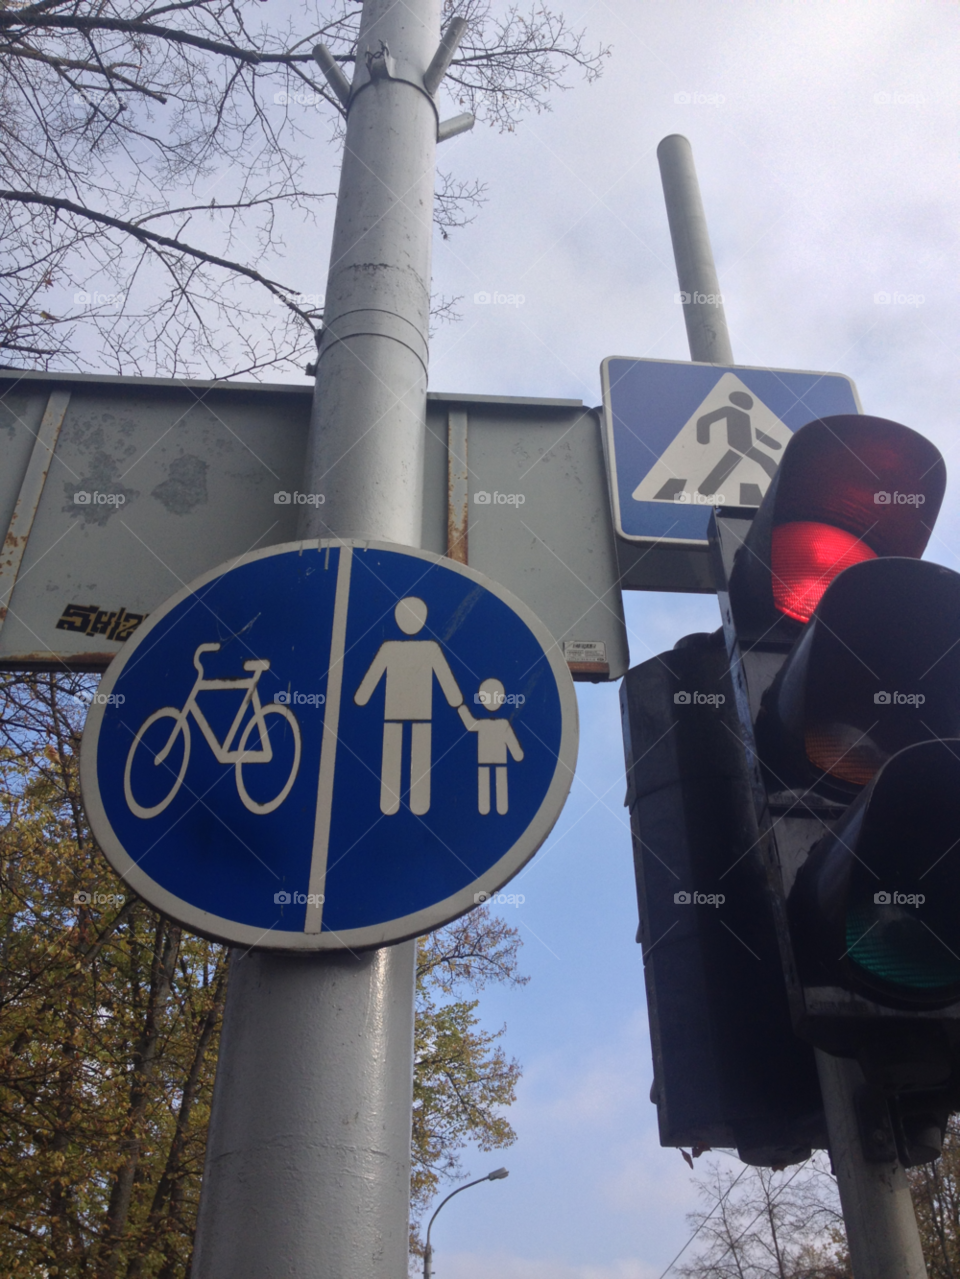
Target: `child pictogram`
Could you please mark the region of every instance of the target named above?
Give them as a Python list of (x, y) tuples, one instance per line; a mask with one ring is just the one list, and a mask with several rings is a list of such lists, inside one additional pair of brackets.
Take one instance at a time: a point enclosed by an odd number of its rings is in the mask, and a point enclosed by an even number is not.
[[(507, 767), (507, 751), (518, 762), (523, 760), (524, 753), (509, 720), (505, 717), (475, 719), (465, 706), (460, 705), (459, 714), (467, 730), (477, 735), (478, 760), (478, 810), (483, 816), (491, 812), (490, 775), (491, 766), (496, 769), (495, 793), (497, 814), (507, 814), (509, 805)], [(488, 678), (481, 683), (478, 696), (479, 701), (491, 716), (505, 704), (505, 691), (502, 682), (494, 678)]]

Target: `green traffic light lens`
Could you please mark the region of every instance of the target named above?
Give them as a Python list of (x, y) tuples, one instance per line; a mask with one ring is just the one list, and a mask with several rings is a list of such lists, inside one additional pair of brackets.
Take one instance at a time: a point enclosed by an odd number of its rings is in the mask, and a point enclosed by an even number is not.
[[(948, 943), (924, 922), (917, 905), (878, 901), (871, 897), (851, 902), (846, 915), (847, 957), (869, 982), (877, 982), (908, 995), (914, 993), (932, 995), (960, 986), (960, 959)], [(949, 939), (956, 944), (956, 936)], [(892, 894), (877, 894), (882, 897)]]

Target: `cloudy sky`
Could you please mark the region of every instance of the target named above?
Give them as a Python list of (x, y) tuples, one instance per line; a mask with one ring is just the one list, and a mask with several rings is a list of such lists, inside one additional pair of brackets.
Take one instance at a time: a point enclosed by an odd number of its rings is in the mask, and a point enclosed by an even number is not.
[[(514, 135), (479, 130), (445, 144), (440, 158), (461, 178), (480, 177), (488, 184), (488, 201), (472, 226), (435, 245), (435, 290), (462, 297), (463, 322), (442, 328), (432, 344), (433, 390), (600, 399), (599, 364), (608, 355), (688, 359), (655, 150), (665, 134), (682, 132), (693, 146), (737, 363), (846, 373), (856, 381), (864, 411), (905, 422), (933, 438), (957, 475), (956, 226), (957, 7), (941, 1), (823, 3), (577, 0), (563, 6), (567, 19), (614, 48), (601, 82), (556, 96), (552, 113), (525, 122)], [(471, 1154), (465, 1166), (476, 1177), (504, 1162), (511, 1178), (476, 1187), (447, 1206), (435, 1229), (436, 1273), (444, 1279), (656, 1279), (687, 1240), (695, 1192), (680, 1154), (658, 1147), (641, 967), (615, 687), (579, 686), (582, 727), (580, 765), (572, 797), (557, 828), (517, 885), (526, 901), (506, 911), (525, 937), (524, 964), (534, 980), (519, 993), (484, 996), (488, 1021), (508, 1023), (507, 1047), (524, 1062), (524, 1078), (511, 1116), (520, 1140), (504, 1156)], [(630, 593), (625, 601), (633, 662), (643, 661), (690, 631), (717, 626), (714, 598)], [(952, 478), (929, 557), (959, 568), (960, 489)], [(474, 292), (522, 293), (523, 305), (474, 306)], [(877, 304), (877, 293), (904, 300)]]
[[(574, 398), (600, 404), (600, 360), (613, 355), (685, 360), (688, 353), (655, 152), (664, 135), (682, 132), (693, 147), (736, 359), (740, 364), (840, 372), (855, 379), (865, 412), (901, 420), (933, 438), (958, 475), (956, 77), (958, 7), (946, 0), (564, 0), (567, 21), (613, 49), (602, 80), (554, 96), (552, 112), (526, 120), (514, 134), (478, 129), (443, 145), (440, 163), (460, 179), (486, 182), (488, 199), (472, 225), (435, 244), (434, 291), (460, 298), (461, 323), (441, 327), (431, 347), (431, 390), (446, 392)], [(434, 1232), (436, 1274), (448, 1279), (659, 1279), (687, 1240), (696, 1193), (680, 1153), (658, 1146), (640, 952), (615, 686), (578, 685), (582, 730), (579, 769), (567, 809), (546, 844), (512, 888), (524, 904), (503, 909), (524, 937), (523, 964), (533, 980), (522, 991), (486, 993), (482, 1007), (489, 1026), (507, 1023), (506, 1047), (525, 1069), (512, 1119), (519, 1142), (505, 1154), (468, 1152), (464, 1171), (478, 1177), (505, 1162), (511, 1177), (472, 1189), (445, 1208)], [(713, 629), (719, 621), (715, 597), (629, 593), (625, 602), (632, 662), (644, 661), (692, 630)], [(333, 209), (329, 204), (314, 229), (289, 234), (287, 278), (322, 296)], [(929, 556), (959, 569), (960, 487), (951, 479)], [(325, 126), (318, 137), (325, 191), (336, 181)], [(516, 305), (475, 305), (477, 292), (513, 294)]]

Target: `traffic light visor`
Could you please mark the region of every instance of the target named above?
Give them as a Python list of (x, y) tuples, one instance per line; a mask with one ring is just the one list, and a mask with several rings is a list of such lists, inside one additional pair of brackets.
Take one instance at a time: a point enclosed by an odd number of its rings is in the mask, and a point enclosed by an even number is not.
[(781, 639), (797, 632), (789, 623), (806, 624), (830, 583), (850, 566), (879, 557), (921, 558), (936, 520), (945, 488), (946, 468), (938, 449), (920, 434), (899, 423), (864, 415), (840, 415), (810, 421), (793, 435), (729, 575), (731, 600), (740, 638)]
[(898, 751), (928, 738), (960, 738), (960, 574), (931, 562), (891, 556), (870, 558), (845, 570), (832, 582), (764, 697), (757, 721), (757, 738), (763, 760), (781, 784), (811, 786), (840, 798), (852, 798)]
[(960, 1000), (960, 739), (921, 742), (902, 751), (889, 760), (832, 833), (819, 843), (799, 871), (790, 899), (791, 920), (807, 984), (842, 984), (880, 1003), (897, 1008), (941, 1007)]

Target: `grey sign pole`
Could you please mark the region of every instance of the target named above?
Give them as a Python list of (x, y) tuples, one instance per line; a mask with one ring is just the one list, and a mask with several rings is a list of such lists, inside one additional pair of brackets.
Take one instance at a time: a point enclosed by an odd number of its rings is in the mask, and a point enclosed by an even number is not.
[[(915, 1214), (904, 1171), (898, 1164), (873, 1164), (864, 1159), (856, 1118), (854, 1098), (859, 1067), (818, 1051), (816, 1055), (833, 1165), (836, 1174), (855, 1279), (927, 1279)], [(681, 291), (691, 296), (684, 306), (691, 360), (732, 365), (733, 357), (690, 143), (679, 134), (663, 138), (657, 151)]]
[(674, 134), (662, 139), (657, 152), (687, 331), (691, 360), (726, 365), (734, 363), (715, 265), (690, 144), (684, 136)]
[[(256, 951), (234, 953), (213, 1105), (192, 1279), (398, 1279), (407, 1272), (414, 1000), (414, 942), (357, 955), (343, 951), (304, 958)], [(436, 141), (472, 125), (472, 117), (458, 117), (440, 128), (433, 98), (465, 24), (455, 19), (440, 40), (440, 0), (365, 0), (352, 85), (323, 46), (314, 56), (348, 113), (304, 489), (325, 496), (322, 506), (307, 506), (301, 536), (372, 537), (413, 546), (421, 543), (432, 215)]]

